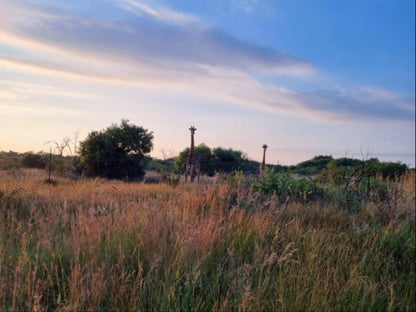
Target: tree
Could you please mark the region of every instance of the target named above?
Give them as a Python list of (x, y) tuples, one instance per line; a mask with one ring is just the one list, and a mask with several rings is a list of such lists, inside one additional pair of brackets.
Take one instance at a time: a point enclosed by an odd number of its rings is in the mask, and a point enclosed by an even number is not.
[[(206, 174), (209, 176), (213, 176), (216, 172), (225, 173), (230, 173), (234, 171), (239, 170), (250, 173), (256, 172), (258, 171), (259, 163), (255, 161), (249, 160), (243, 152), (238, 150), (226, 149), (220, 147), (211, 149), (203, 143), (195, 147), (195, 153), (200, 165), (201, 173)], [(175, 159), (175, 170), (179, 173), (184, 173), (187, 159), (190, 149), (186, 147)]]
[(303, 175), (313, 175), (321, 173), (332, 160), (333, 162), (333, 158), (334, 157), (330, 156), (318, 155), (320, 156), (316, 156), (309, 160), (302, 162), (298, 164), (292, 168), (292, 172), (297, 173)]
[[(202, 143), (195, 147), (195, 154), (200, 165), (201, 173), (211, 176), (215, 175), (215, 170), (213, 162), (213, 157), (210, 148), (203, 143)], [(190, 149), (189, 147), (183, 150), (175, 159), (175, 167), (176, 171), (180, 173), (184, 173), (188, 156)]]
[(238, 150), (234, 150), (230, 148), (226, 149), (220, 147), (213, 149), (213, 153), (215, 161), (215, 167), (217, 171), (224, 173), (228, 173), (232, 172), (236, 170), (242, 170), (242, 165), (246, 158), (243, 153), (243, 152)]
[(144, 176), (144, 172), (141, 162), (144, 158), (144, 154), (149, 153), (153, 147), (152, 141), (153, 137), (153, 133), (141, 127), (130, 124), (128, 120), (122, 120), (120, 126), (114, 124), (104, 130), (91, 132), (84, 141), (80, 143), (80, 148), (81, 162), (87, 176), (99, 176), (107, 178), (132, 180)]
[(343, 157), (345, 158), (334, 159), (328, 163), (326, 167), (318, 178), (319, 182), (333, 182), (337, 185), (343, 185), (346, 190), (353, 184), (356, 186), (360, 184), (364, 180), (368, 181), (368, 179), (379, 175), (384, 179), (388, 178), (393, 179), (404, 174), (408, 169), (407, 165), (397, 162), (396, 163), (390, 162), (381, 162), (376, 158), (372, 158), (365, 160), (361, 160)]
[(31, 168), (38, 168), (40, 169), (45, 168), (46, 163), (41, 154), (36, 154), (29, 152), (25, 154), (24, 155), (21, 161), (21, 162), (24, 167)]

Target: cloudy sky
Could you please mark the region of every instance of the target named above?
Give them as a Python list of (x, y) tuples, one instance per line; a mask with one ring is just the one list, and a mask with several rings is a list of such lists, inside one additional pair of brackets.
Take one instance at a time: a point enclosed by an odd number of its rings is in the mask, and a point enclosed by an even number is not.
[(48, 0), (32, 1), (0, 0), (0, 150), (29, 151), (45, 151), (50, 148), (44, 142), (78, 135), (82, 141), (91, 130), (100, 130), (125, 118), (154, 132), (154, 157), (175, 156), (190, 144), (189, 125), (197, 127), (195, 141), (213, 147), (229, 147), (245, 151), (250, 159), (261, 160), (263, 143), (269, 144), (267, 159), (268, 163), (294, 164), (320, 154), (342, 157), (377, 157), (382, 160), (399, 161), (415, 166), (415, 5), (413, 0), (352, 0), (348, 1), (318, 0), (121, 0)]

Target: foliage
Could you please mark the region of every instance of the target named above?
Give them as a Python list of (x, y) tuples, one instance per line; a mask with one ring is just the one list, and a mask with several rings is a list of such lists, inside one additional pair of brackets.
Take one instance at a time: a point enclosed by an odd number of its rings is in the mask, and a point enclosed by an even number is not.
[(142, 164), (145, 170), (156, 170), (161, 166), (169, 166), (172, 161), (173, 164), (173, 159), (162, 160), (162, 159), (153, 158), (151, 157), (152, 156), (146, 155), (143, 157)]
[[(256, 175), (259, 171), (260, 163), (256, 161), (246, 158), (246, 156), (243, 156), (241, 160), (239, 170), (242, 171), (246, 174)], [(279, 171), (279, 168), (283, 167), (279, 165), (266, 165), (266, 167), (271, 167), (275, 168), (276, 171)]]
[(84, 167), (87, 176), (99, 176), (114, 179), (126, 179), (131, 180), (142, 177), (144, 174), (141, 163), (145, 154), (150, 152), (153, 146), (152, 144), (153, 134), (146, 129), (128, 123), (128, 120), (122, 120), (120, 126), (115, 124), (102, 131), (93, 131), (88, 136), (80, 145), (81, 162)]
[(266, 165), (266, 167), (270, 167), (269, 168), (274, 170), (276, 172), (290, 172), (288, 166), (283, 166), (285, 165), (276, 164), (278, 165)]
[(285, 172), (276, 173), (273, 169), (268, 169), (265, 173), (254, 185), (254, 189), (265, 193), (266, 194), (276, 194), (281, 202), (296, 201), (306, 203), (323, 199), (325, 195), (325, 189), (317, 185), (313, 180), (304, 178), (299, 179), (295, 179), (290, 176), (289, 173)]
[(363, 180), (380, 175), (385, 179), (388, 178), (393, 179), (406, 173), (408, 169), (405, 164), (388, 162), (381, 162), (375, 158), (371, 158), (365, 161), (356, 159), (346, 158), (338, 158), (340, 159), (335, 159), (329, 162), (318, 179), (320, 182), (327, 183), (335, 183), (335, 185), (343, 185), (347, 189), (353, 185), (358, 186)]
[(401, 176), (405, 174), (408, 169), (407, 165), (399, 162), (384, 162), (379, 164), (381, 168), (379, 170), (381, 171), (383, 178), (395, 179), (399, 176)]
[(19, 153), (11, 151), (8, 152), (2, 151), (0, 153), (0, 169), (5, 170), (19, 168), (21, 167), (21, 160), (22, 156)]
[(303, 175), (315, 175), (320, 173), (326, 168), (327, 164), (334, 160), (332, 156), (328, 156), (318, 155), (320, 156), (316, 156), (309, 160), (300, 163), (295, 166), (291, 166), (291, 172), (296, 173)]
[[(0, 253), (0, 311), (112, 311), (116, 310), (161, 311), (367, 311), (414, 311), (415, 250), (414, 176), (404, 176), (393, 182), (406, 195), (397, 201), (397, 215), (383, 209), (384, 200), (377, 205), (365, 202), (360, 213), (339, 209), (336, 205), (321, 205), (310, 202), (289, 201), (282, 204), (277, 196), (255, 191), (243, 182), (249, 178), (238, 172), (233, 178), (214, 185), (179, 185), (175, 187), (165, 184), (150, 185), (98, 179), (72, 180), (61, 178), (55, 186), (41, 183), (39, 178), (12, 179), (0, 177), (0, 250), (5, 252)], [(283, 176), (269, 178), (278, 180), (277, 185), (296, 183)], [(389, 183), (388, 193), (394, 190)]]
[[(232, 148), (226, 149), (220, 147), (211, 149), (203, 143), (195, 147), (195, 154), (200, 165), (201, 173), (206, 174), (209, 176), (213, 176), (216, 172), (223, 173), (231, 173), (235, 171), (242, 170), (246, 172), (256, 173), (258, 171), (259, 163), (248, 159), (247, 158), (242, 151), (231, 149)], [(175, 159), (175, 168), (178, 173), (184, 173), (187, 159), (190, 149), (186, 147)]]
[(21, 162), (23, 167), (30, 168), (39, 168), (37, 169), (45, 168), (46, 163), (45, 160), (45, 159), (42, 154), (40, 154), (26, 153), (22, 158)]
[[(365, 160), (361, 160), (349, 158), (341, 158), (335, 159), (331, 156), (325, 156), (321, 155), (293, 166), (285, 166), (268, 164), (267, 167), (272, 169), (276, 172), (283, 172), (294, 173), (305, 176), (317, 176), (319, 182), (326, 183), (330, 183), (334, 182), (338, 185), (346, 182), (346, 178), (350, 177), (353, 178), (357, 168), (367, 177), (375, 177), (379, 175), (384, 179), (388, 179), (393, 180), (411, 170), (405, 164), (398, 162), (381, 162), (376, 158), (372, 158)], [(235, 170), (242, 171), (246, 174), (258, 174), (259, 162), (247, 158), (243, 152), (230, 149), (218, 148), (212, 149), (201, 143), (196, 149), (196, 153), (200, 155), (200, 161), (202, 173), (212, 176), (217, 172), (226, 173), (230, 173)], [(174, 161), (174, 167), (172, 170), (176, 173), (184, 173), (186, 161), (189, 152), (189, 148), (185, 148), (177, 157), (163, 160), (151, 158), (150, 156), (143, 156), (141, 163), (147, 170), (156, 170), (160, 167), (169, 168)], [(74, 151), (78, 151), (76, 140), (70, 140), (65, 137), (61, 143), (55, 143), (59, 155), (65, 152), (68, 156), (61, 155), (66, 161), (70, 155), (73, 163), (64, 170), (60, 170), (61, 165), (54, 166), (58, 169), (54, 172), (58, 174), (67, 174), (70, 170), (72, 176), (80, 173), (79, 159)], [(0, 169), (19, 168), (24, 167), (22, 160), (27, 154), (42, 155), (44, 162), (47, 157), (46, 154), (39, 153), (35, 154), (31, 152), (21, 154), (11, 151), (9, 152), (0, 152)]]
[(234, 150), (230, 148), (226, 149), (220, 147), (213, 149), (213, 153), (216, 171), (223, 173), (229, 173), (238, 170), (240, 170), (245, 159), (246, 159), (242, 151)]
[[(397, 188), (398, 182), (384, 179), (381, 175), (375, 176), (365, 175), (372, 171), (366, 170), (362, 171), (349, 167), (341, 167), (342, 171), (342, 175), (333, 175), (331, 180), (322, 183), (322, 176), (317, 179), (305, 178), (296, 178), (288, 172), (276, 172), (272, 169), (268, 169), (257, 181), (251, 182), (255, 191), (259, 191), (265, 194), (274, 194), (279, 200), (279, 202), (293, 202), (309, 203), (313, 202), (322, 205), (333, 205), (351, 212), (360, 212), (366, 203), (372, 203), (383, 206), (392, 213), (396, 208), (398, 202), (404, 195), (404, 190)], [(401, 177), (405, 179), (412, 173), (408, 172), (407, 174)], [(350, 173), (355, 172), (355, 176)]]
[(170, 158), (162, 160), (160, 159), (154, 159), (147, 156), (144, 161), (144, 166), (146, 170), (152, 170), (158, 173), (158, 177), (146, 177), (145, 183), (168, 183), (173, 185), (177, 185), (180, 179), (180, 175), (175, 171), (175, 167), (174, 158)]
[[(51, 162), (51, 167), (52, 171), (55, 175), (68, 177), (75, 178), (79, 177), (81, 173), (81, 169), (79, 163), (79, 157), (66, 156), (52, 155)], [(46, 165), (44, 169), (48, 170), (49, 155), (44, 155), (43, 158)]]
[[(194, 148), (195, 152), (196, 159), (200, 166), (200, 172), (209, 176), (213, 176), (215, 173), (213, 159), (210, 148), (203, 143), (202, 143)], [(174, 162), (175, 172), (183, 174), (185, 172), (186, 164), (190, 150), (190, 147), (186, 148), (175, 158)]]

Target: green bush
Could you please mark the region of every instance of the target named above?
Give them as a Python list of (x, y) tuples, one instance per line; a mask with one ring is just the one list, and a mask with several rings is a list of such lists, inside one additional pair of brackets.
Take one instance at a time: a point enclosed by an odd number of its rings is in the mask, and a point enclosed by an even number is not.
[(341, 209), (351, 212), (360, 212), (364, 201), (360, 198), (359, 193), (354, 190), (350, 189), (346, 189), (337, 187), (332, 187), (327, 189), (326, 196), (328, 204), (335, 204)]
[(120, 125), (114, 124), (104, 130), (91, 132), (85, 140), (80, 143), (80, 149), (81, 161), (87, 176), (99, 176), (112, 179), (123, 179), (132, 180), (143, 177), (145, 173), (142, 167), (142, 162), (144, 155), (152, 150), (153, 146), (152, 142), (153, 138), (153, 133), (141, 127), (129, 123), (129, 120), (122, 120)]
[(260, 191), (269, 194), (275, 194), (283, 201), (293, 200), (305, 203), (324, 199), (325, 195), (325, 189), (317, 185), (313, 180), (304, 178), (298, 179), (294, 179), (286, 172), (280, 172), (276, 173), (273, 169), (268, 169), (265, 173), (254, 185), (254, 190)]
[(280, 202), (293, 201), (303, 203), (317, 202), (327, 205), (335, 205), (341, 209), (351, 212), (360, 212), (365, 202), (379, 203), (388, 200), (391, 196), (392, 189), (389, 181), (384, 180), (380, 177), (368, 177), (362, 180), (356, 185), (352, 182), (347, 188), (344, 183), (338, 183), (335, 181), (329, 181), (332, 183), (319, 183), (320, 179), (294, 178), (287, 172), (276, 172), (272, 169), (267, 169), (265, 174), (255, 181), (252, 185), (254, 191), (258, 191), (269, 195), (273, 194), (278, 196)]
[(27, 168), (37, 168), (41, 169), (45, 168), (46, 163), (44, 158), (43, 158), (41, 154), (38, 154), (28, 153), (24, 155), (21, 161), (22, 165)]
[(333, 161), (333, 160), (332, 156), (327, 156), (319, 155), (321, 156), (316, 156), (313, 158), (309, 160), (302, 162), (298, 164), (292, 168), (292, 172), (304, 175), (313, 175), (321, 173), (325, 168), (329, 162)]

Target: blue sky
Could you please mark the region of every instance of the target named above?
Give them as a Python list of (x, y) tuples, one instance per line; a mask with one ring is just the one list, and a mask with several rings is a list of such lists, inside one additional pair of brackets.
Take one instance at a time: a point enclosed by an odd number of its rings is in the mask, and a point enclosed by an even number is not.
[(101, 129), (126, 118), (155, 132), (153, 157), (175, 156), (189, 144), (189, 125), (197, 126), (196, 143), (204, 143), (211, 147), (230, 147), (245, 151), (250, 159), (261, 160), (263, 143), (270, 145), (266, 161), (271, 163), (294, 164), (320, 154), (355, 157), (377, 157), (382, 160), (401, 161), (413, 166), (415, 162), (415, 13), (414, 1), (369, 0), (365, 1), (253, 0), (164, 0), (20, 1), (0, 0), (0, 150), (34, 151), (47, 150), (44, 142), (78, 134), (81, 141), (90, 131)]

